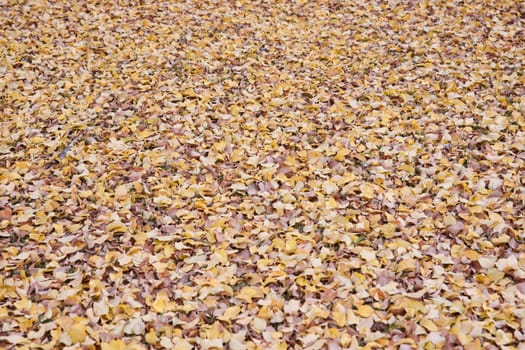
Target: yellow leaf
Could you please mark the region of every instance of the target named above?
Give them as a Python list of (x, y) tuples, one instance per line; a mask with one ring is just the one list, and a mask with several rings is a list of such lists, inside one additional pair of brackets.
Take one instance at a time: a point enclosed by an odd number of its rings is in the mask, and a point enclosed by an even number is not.
[(404, 298), (396, 304), (400, 307), (404, 308), (406, 312), (409, 317), (413, 317), (424, 308), (424, 306), (422, 302), (418, 300), (416, 300), (409, 298)]
[(371, 306), (367, 305), (362, 305), (360, 306), (359, 306), (356, 312), (359, 316), (367, 318), (367, 317), (371, 316), (374, 312), (374, 310)]
[(480, 254), (474, 250), (468, 249), (463, 254), (465, 257), (473, 261), (477, 261), (479, 258)]
[(174, 339), (175, 345), (173, 348), (173, 350), (190, 350), (195, 348), (193, 345), (186, 340), (184, 339)]
[(32, 241), (36, 241), (37, 242), (41, 241), (46, 237), (42, 234), (36, 233), (31, 233), (29, 236)]
[(328, 329), (328, 337), (334, 339), (338, 339), (340, 337), (340, 333), (338, 329), (333, 327), (332, 327)]
[(219, 152), (223, 152), (225, 150), (226, 146), (226, 142), (222, 140), (222, 141), (217, 142), (211, 147), (214, 149)]
[(362, 196), (366, 199), (373, 199), (375, 195), (374, 194), (374, 190), (372, 186), (368, 184), (361, 184), (359, 187)]
[(164, 195), (160, 195), (155, 197), (154, 196), (153, 201), (154, 203), (160, 205), (158, 206), (163, 206), (165, 207), (170, 206), (173, 202), (174, 201), (170, 198)]
[(446, 215), (443, 220), (443, 222), (445, 225), (446, 226), (450, 226), (456, 223), (456, 218), (452, 215)]
[(15, 305), (16, 309), (21, 311), (29, 309), (31, 307), (32, 303), (31, 301), (24, 297), (22, 297), (22, 299), (18, 301), (14, 302), (14, 307)]
[(142, 131), (139, 131), (136, 133), (139, 139), (143, 139), (147, 138), (152, 135), (154, 134), (154, 132), (150, 130), (146, 129)]
[(78, 324), (78, 323), (72, 325), (68, 333), (73, 343), (80, 343), (84, 341), (86, 337), (86, 333), (85, 326), (82, 324)]
[(439, 330), (439, 328), (431, 320), (427, 319), (423, 319), (420, 321), (420, 325), (427, 329), (429, 331), (434, 332)]
[(314, 305), (311, 310), (309, 317), (312, 319), (319, 317), (320, 318), (324, 318), (322, 319), (329, 317), (330, 313), (330, 311), (326, 309), (324, 309)]
[(416, 263), (414, 259), (406, 259), (408, 260), (403, 260), (400, 262), (399, 263), (397, 267), (397, 272), (410, 271), (414, 271), (416, 266)]
[(125, 233), (127, 229), (125, 225), (120, 222), (112, 222), (106, 226), (106, 230), (109, 232), (118, 233)]
[(346, 149), (347, 148), (343, 148), (339, 150), (338, 150), (337, 154), (334, 156), (334, 160), (339, 161), (343, 161), (347, 155), (351, 153), (350, 150)]
[(453, 258), (461, 258), (459, 257), (463, 256), (463, 247), (459, 245), (455, 244), (454, 246), (453, 244), (450, 250), (452, 252), (450, 253)]
[(271, 309), (266, 306), (264, 306), (259, 309), (258, 317), (259, 317), (266, 320), (271, 319), (274, 314), (274, 313)]
[(118, 339), (107, 342), (102, 342), (101, 345), (101, 350), (126, 350), (126, 345), (122, 340)]
[(348, 333), (343, 333), (340, 340), (342, 346), (346, 348), (347, 347), (350, 345), (353, 339), (352, 338)]
[(326, 202), (326, 208), (329, 209), (335, 209), (339, 208), (339, 204), (335, 199), (335, 198), (331, 196)]
[(223, 315), (218, 317), (219, 320), (225, 321), (229, 321), (233, 318), (237, 316), (240, 312), (241, 310), (240, 306), (231, 306), (233, 307), (228, 307), (225, 311)]
[(255, 297), (262, 296), (260, 292), (257, 288), (253, 287), (243, 287), (237, 296), (238, 299), (241, 299), (246, 301), (250, 303), (253, 300), (251, 299)]
[(503, 235), (499, 235), (491, 239), (491, 242), (497, 245), (500, 245), (508, 243), (510, 240), (510, 236), (506, 234), (501, 234)]
[(183, 90), (182, 93), (183, 96), (192, 97), (197, 97), (197, 95), (194, 89), (192, 88), (187, 88)]
[(61, 224), (52, 224), (52, 225), (57, 236), (62, 236), (64, 233), (64, 226)]
[(455, 325), (451, 328), (450, 332), (451, 334), (456, 335), (461, 345), (465, 345), (471, 343), (472, 341), (472, 337), (469, 335), (462, 329), (456, 325)]
[(337, 326), (342, 327), (347, 326), (346, 311), (334, 310), (332, 312), (332, 316), (331, 316)]
[(285, 245), (284, 251), (287, 253), (291, 254), (295, 253), (295, 252), (297, 248), (297, 242), (294, 237), (289, 236), (286, 240)]
[(284, 350), (288, 349), (288, 346), (286, 342), (277, 342), (279, 343), (274, 343), (274, 344), (271, 349), (274, 350)]
[(165, 298), (161, 296), (157, 296), (157, 297), (151, 306), (153, 310), (154, 311), (158, 313), (163, 313), (165, 310), (165, 302), (166, 302)]
[(493, 282), (497, 282), (501, 280), (501, 279), (505, 277), (505, 273), (496, 269), (492, 268), (487, 271), (487, 275)]
[(152, 345), (157, 343), (158, 339), (155, 330), (152, 328), (150, 328), (149, 332), (145, 334), (145, 339), (147, 343)]

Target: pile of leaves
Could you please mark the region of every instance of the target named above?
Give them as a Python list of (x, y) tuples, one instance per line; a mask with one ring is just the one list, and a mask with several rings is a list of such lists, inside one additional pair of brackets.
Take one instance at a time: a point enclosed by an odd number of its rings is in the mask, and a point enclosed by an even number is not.
[(525, 337), (525, 7), (514, 0), (423, 1), (85, 1), (4, 0), (0, 12), (0, 347), (8, 349), (322, 349), (524, 349)]

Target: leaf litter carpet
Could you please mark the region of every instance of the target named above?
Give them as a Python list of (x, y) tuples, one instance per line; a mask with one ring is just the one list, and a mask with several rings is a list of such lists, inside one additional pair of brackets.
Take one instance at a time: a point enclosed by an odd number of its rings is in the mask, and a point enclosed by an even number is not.
[(525, 148), (524, 3), (517, 1), (21, 1), (3, 0), (0, 6), (0, 347), (4, 349), (383, 349), (525, 349)]

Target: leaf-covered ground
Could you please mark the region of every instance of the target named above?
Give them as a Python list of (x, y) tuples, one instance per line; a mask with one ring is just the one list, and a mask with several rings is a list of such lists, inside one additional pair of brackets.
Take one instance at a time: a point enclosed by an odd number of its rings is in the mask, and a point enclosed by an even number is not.
[(7, 349), (355, 349), (359, 348), (434, 349), (524, 349), (525, 335), (525, 5), (519, 1), (119, 1), (4, 1), (0, 6), (0, 347)]

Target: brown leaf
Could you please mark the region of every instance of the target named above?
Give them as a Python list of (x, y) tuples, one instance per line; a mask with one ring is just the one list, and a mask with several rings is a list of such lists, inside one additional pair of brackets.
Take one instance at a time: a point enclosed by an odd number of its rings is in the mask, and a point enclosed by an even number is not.
[(5, 208), (0, 210), (0, 220), (9, 220), (12, 216), (12, 212), (11, 208), (7, 207)]

